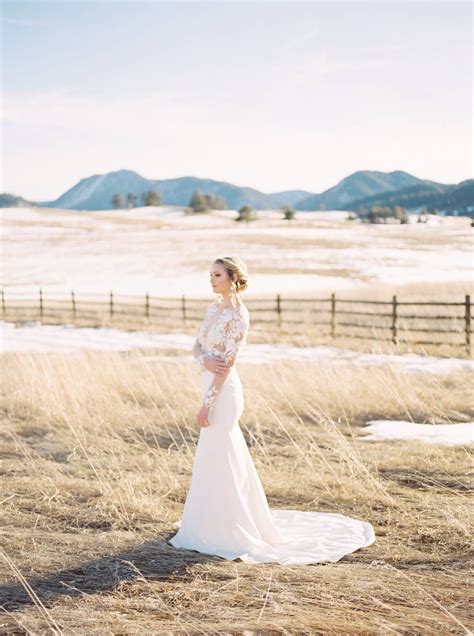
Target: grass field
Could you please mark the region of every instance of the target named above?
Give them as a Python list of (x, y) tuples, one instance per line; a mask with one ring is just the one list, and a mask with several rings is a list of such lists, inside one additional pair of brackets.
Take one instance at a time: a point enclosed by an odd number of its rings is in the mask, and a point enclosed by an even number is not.
[[(0, 455), (2, 526), (1, 634), (262, 634), (466, 634), (472, 627), (468, 603), (472, 445), (445, 446), (421, 442), (367, 441), (363, 426), (373, 419), (449, 425), (473, 421), (472, 372), (412, 373), (384, 362), (371, 366), (346, 362), (280, 360), (262, 364), (238, 363), (245, 396), (245, 409), (240, 423), (272, 508), (337, 512), (372, 522), (377, 543), (334, 564), (302, 566), (251, 565), (173, 548), (167, 541), (174, 533), (187, 494), (199, 431), (195, 422), (200, 400), (198, 370), (181, 357), (191, 351), (171, 350), (172, 359), (159, 359), (159, 348), (121, 352), (88, 350), (64, 355), (52, 345), (51, 352), (29, 353), (27, 345), (22, 352), (2, 352)], [(176, 208), (142, 208), (130, 211), (82, 212), (40, 209), (2, 209), (3, 269), (6, 304), (43, 288), (45, 300), (44, 322), (195, 335), (207, 303), (213, 299), (208, 280), (209, 265), (216, 256), (238, 254), (249, 266), (250, 284), (242, 299), (251, 307), (249, 344), (331, 345), (363, 351), (398, 353), (411, 348), (347, 338), (328, 339), (328, 327), (314, 317), (304, 323), (285, 306), (285, 299), (330, 297), (381, 300), (462, 302), (466, 293), (474, 296), (470, 268), (472, 241), (468, 218), (433, 218), (428, 225), (362, 226), (345, 221), (345, 212), (301, 213), (289, 224), (270, 211), (251, 224), (235, 224), (232, 211), (186, 217)], [(194, 320), (181, 321), (180, 313), (163, 312), (155, 322), (143, 319), (144, 293), (157, 296), (202, 298)], [(283, 325), (259, 322), (251, 304), (280, 294), (283, 298)], [(137, 310), (108, 317), (108, 292), (121, 296)], [(467, 357), (467, 351), (446, 342), (436, 348), (412, 347), (415, 352)], [(74, 288), (79, 308), (90, 311), (72, 320), (70, 308), (53, 300)], [(37, 295), (27, 310), (3, 319), (38, 320)], [(100, 293), (102, 305), (88, 305), (81, 294)], [(464, 324), (455, 318), (448, 320), (462, 342)], [(417, 324), (429, 330), (434, 323), (428, 317)], [(42, 342), (46, 336), (36, 331), (32, 338)]]
[(469, 495), (472, 456), (468, 446), (439, 446), (421, 442), (371, 442), (364, 440), (363, 425), (374, 418), (436, 423), (472, 421), (472, 404), (468, 404), (473, 375), (465, 372), (447, 375), (411, 374), (388, 367), (325, 366), (315, 363), (280, 362), (265, 366), (239, 365), (246, 401), (241, 426), (272, 508), (337, 512), (372, 522), (377, 543), (334, 564), (301, 566), (249, 565), (176, 549), (166, 543), (179, 519), (189, 483), (198, 430), (194, 423), (200, 399), (197, 369), (180, 361), (148, 360), (140, 353), (87, 352), (66, 356), (51, 354), (3, 354), (4, 375), (1, 389), (2, 519), (2, 633), (127, 634), (466, 634), (472, 626), (468, 608), (470, 518)]

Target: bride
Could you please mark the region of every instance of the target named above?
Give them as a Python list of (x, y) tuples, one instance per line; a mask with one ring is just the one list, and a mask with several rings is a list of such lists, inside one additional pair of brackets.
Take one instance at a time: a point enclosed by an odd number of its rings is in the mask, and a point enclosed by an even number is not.
[(249, 327), (249, 312), (238, 296), (247, 287), (248, 279), (246, 264), (238, 257), (217, 258), (211, 266), (210, 275), (212, 290), (222, 296), (208, 306), (193, 348), (193, 355), (201, 370), (202, 405), (197, 415), (197, 424), (201, 428), (195, 454), (192, 477), (181, 520), (176, 525), (179, 529), (169, 542), (175, 547), (218, 556), (231, 560), (239, 558), (246, 563), (272, 562), (287, 565), (306, 564), (338, 561), (345, 555), (374, 542), (375, 538), (372, 524), (337, 514), (279, 509), (270, 509), (263, 487), (239, 425), (244, 406), (242, 385), (235, 364), (239, 352), (245, 343)]

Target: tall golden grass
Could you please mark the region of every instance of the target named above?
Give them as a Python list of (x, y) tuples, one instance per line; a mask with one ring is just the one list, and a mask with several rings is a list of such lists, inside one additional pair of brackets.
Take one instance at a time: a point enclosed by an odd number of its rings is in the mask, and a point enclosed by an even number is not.
[(82, 352), (76, 355), (36, 354), (3, 354), (3, 381), (1, 387), (2, 519), (2, 633), (113, 634), (469, 634), (468, 602), (469, 476), (472, 465), (468, 447), (444, 447), (420, 443), (367, 442), (361, 426), (370, 419), (386, 418), (435, 423), (468, 421), (473, 408), (466, 403), (473, 377), (465, 372), (447, 376), (413, 375), (388, 367), (326, 366), (312, 362), (280, 362), (265, 366), (239, 365), (246, 401), (241, 425), (272, 508), (332, 511), (368, 520), (376, 527), (377, 543), (334, 564), (287, 567), (273, 564), (250, 565), (174, 548), (166, 542), (174, 532), (187, 493), (198, 432), (195, 422), (200, 399), (197, 367), (179, 361), (152, 360), (139, 353)]

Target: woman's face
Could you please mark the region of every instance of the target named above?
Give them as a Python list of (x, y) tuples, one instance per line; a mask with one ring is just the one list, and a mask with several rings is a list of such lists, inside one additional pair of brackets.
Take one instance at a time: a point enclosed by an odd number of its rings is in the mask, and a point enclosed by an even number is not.
[(230, 288), (231, 282), (228, 277), (224, 268), (220, 263), (215, 263), (211, 266), (210, 273), (210, 280), (214, 293), (222, 293), (228, 291)]

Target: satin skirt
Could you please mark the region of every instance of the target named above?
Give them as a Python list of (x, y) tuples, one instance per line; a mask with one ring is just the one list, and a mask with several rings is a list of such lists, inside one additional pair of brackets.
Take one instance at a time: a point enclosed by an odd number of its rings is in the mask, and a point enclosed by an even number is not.
[[(264, 490), (239, 424), (244, 406), (242, 383), (234, 366), (225, 383), (218, 394), (209, 418), (210, 426), (200, 429), (193, 465), (192, 476), (181, 519), (175, 524), (179, 531), (168, 541), (175, 547), (190, 550), (231, 560), (238, 559), (248, 563), (277, 563), (288, 565), (334, 562), (357, 549), (368, 546), (375, 541), (374, 531), (370, 523), (338, 514), (269, 508)], [(211, 384), (214, 374), (205, 369), (201, 374), (201, 391), (203, 396)]]

